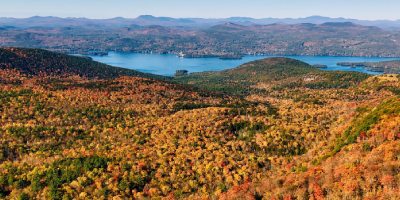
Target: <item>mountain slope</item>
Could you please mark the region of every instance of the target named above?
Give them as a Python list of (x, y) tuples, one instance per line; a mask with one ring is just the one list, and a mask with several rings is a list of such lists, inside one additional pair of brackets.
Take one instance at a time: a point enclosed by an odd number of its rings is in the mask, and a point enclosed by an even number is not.
[[(89, 74), (80, 64), (88, 62), (81, 59), (39, 50), (21, 50), (12, 50), (9, 57), (5, 56), (0, 63), (4, 66), (0, 70), (0, 199), (30, 198), (41, 199), (71, 199), (79, 197), (96, 198), (156, 198), (174, 195), (178, 198), (188, 197), (194, 193), (212, 194), (219, 188), (228, 188), (245, 180), (240, 175), (256, 178), (258, 174), (268, 170), (269, 162), (265, 152), (252, 152), (251, 143), (243, 143), (244, 138), (238, 139), (239, 130), (261, 131), (264, 127), (261, 120), (246, 122), (242, 119), (245, 110), (262, 113), (273, 116), (268, 104), (259, 105), (227, 96), (223, 98), (204, 92), (198, 92), (189, 87), (158, 80), (134, 76), (111, 77), (106, 70)], [(53, 65), (72, 76), (66, 76), (54, 70)], [(225, 165), (230, 167), (225, 176), (221, 175)], [(239, 162), (247, 169), (236, 167)], [(64, 64), (54, 63), (58, 60)]]
[(120, 76), (134, 76), (151, 78), (168, 79), (165, 77), (143, 73), (133, 70), (110, 66), (97, 62), (91, 60), (90, 58), (74, 56), (69, 56), (64, 54), (56, 53), (44, 50), (36, 49), (10, 48), (0, 48), (0, 69), (16, 69), (24, 74), (29, 75), (54, 76), (60, 76), (64, 77), (76, 75), (88, 78), (116, 78)]
[[(96, 76), (87, 74), (77, 62), (64, 62), (73, 58), (35, 49), (41, 53), (28, 56), (11, 54), (11, 58), (1, 64), (14, 67), (0, 68), (0, 199), (71, 199), (80, 198), (131, 199), (210, 199), (225, 198), (229, 199), (292, 198), (378, 198), (382, 191), (395, 197), (397, 191), (398, 145), (399, 96), (400, 77), (395, 75), (371, 76), (357, 73), (321, 71), (299, 61), (283, 58), (273, 58), (248, 63), (232, 70), (194, 74), (197, 90), (185, 85), (135, 76), (110, 76), (99, 71)], [(74, 76), (62, 76), (50, 69), (54, 65)], [(63, 64), (42, 64), (60, 58)], [(207, 88), (217, 91), (226, 91), (224, 95), (207, 92)], [(367, 176), (369, 170), (379, 169), (371, 177)], [(360, 174), (366, 180), (354, 179)], [(325, 176), (319, 177), (321, 167)], [(352, 153), (364, 149), (360, 155)], [(230, 87), (232, 91), (224, 90)]]
[[(335, 107), (330, 109), (342, 110), (336, 115), (337, 119), (329, 129), (330, 134), (326, 136), (305, 154), (285, 159), (278, 159), (272, 165), (274, 169), (266, 173), (262, 181), (244, 184), (234, 188), (223, 194), (221, 199), (277, 199), (281, 198), (290, 199), (399, 199), (399, 178), (398, 174), (400, 146), (400, 97), (394, 88), (400, 88), (400, 75), (383, 75), (370, 77), (359, 84), (357, 88), (349, 89), (358, 97), (346, 99), (347, 94), (338, 98), (332, 96), (335, 92), (331, 91), (325, 98), (335, 98), (332, 102)], [(292, 108), (292, 112), (300, 112)], [(328, 103), (324, 107), (328, 107)]]

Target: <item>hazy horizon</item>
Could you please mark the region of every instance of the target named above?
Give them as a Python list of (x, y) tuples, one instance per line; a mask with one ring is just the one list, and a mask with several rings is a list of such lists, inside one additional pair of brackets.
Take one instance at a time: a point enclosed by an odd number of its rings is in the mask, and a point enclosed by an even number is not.
[(15, 17), (1, 16), (0, 14), (0, 18), (22, 19), (27, 19), (37, 17), (43, 17), (41, 18), (51, 17), (65, 19), (80, 19), (99, 20), (103, 20), (120, 18), (127, 19), (135, 19), (144, 16), (163, 17), (177, 19), (221, 19), (238, 18), (242, 18), (263, 19), (304, 19), (308, 18), (317, 17), (335, 19), (355, 20), (366, 21), (400, 21), (400, 19), (359, 19), (355, 18), (339, 17), (333, 17), (317, 15), (313, 15), (301, 17), (266, 17), (258, 18), (246, 16), (232, 16), (216, 18), (202, 17), (180, 17), (164, 16), (160, 16), (148, 14), (142, 14), (144, 15), (140, 15), (132, 17), (127, 17), (119, 16), (104, 18), (79, 17), (65, 17), (61, 16), (45, 15), (35, 15), (24, 17)]
[(255, 0), (251, 2), (243, 0), (230, 1), (228, 0), (207, 0), (192, 2), (193, 1), (173, 0), (166, 1), (158, 0), (118, 0), (114, 1), (104, 0), (87, 0), (83, 1), (77, 0), (38, 0), (34, 2), (26, 0), (15, 0), (11, 1), (3, 2), (0, 8), (1, 17), (22, 18), (28, 18), (34, 16), (50, 16), (66, 18), (108, 19), (117, 17), (130, 18), (135, 18), (141, 15), (148, 15), (178, 18), (210, 18), (249, 17), (258, 19), (265, 18), (305, 18), (311, 16), (321, 16), (333, 18), (340, 18), (364, 20), (400, 20), (400, 15), (397, 10), (400, 6), (400, 2), (395, 0), (383, 0), (378, 2), (370, 0), (338, 0), (334, 2), (326, 0)]

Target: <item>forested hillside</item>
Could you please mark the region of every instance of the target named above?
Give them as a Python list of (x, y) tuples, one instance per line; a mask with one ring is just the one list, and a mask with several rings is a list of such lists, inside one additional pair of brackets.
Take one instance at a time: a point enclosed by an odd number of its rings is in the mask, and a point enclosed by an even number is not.
[(282, 90), (305, 89), (344, 89), (355, 86), (368, 77), (368, 75), (354, 72), (329, 72), (320, 70), (306, 63), (297, 60), (285, 58), (270, 58), (256, 61), (245, 64), (236, 68), (218, 72), (210, 72), (194, 73), (189, 76), (182, 76), (175, 78), (175, 82), (188, 84), (213, 91), (221, 92), (230, 94), (247, 95), (256, 93), (265, 94), (265, 89), (269, 92), (277, 91), (280, 95)]
[(152, 78), (166, 79), (168, 78), (155, 75), (142, 73), (134, 70), (130, 70), (122, 68), (113, 67), (94, 61), (89, 57), (73, 56), (68, 56), (64, 54), (56, 53), (39, 49), (4, 48), (0, 48), (0, 69), (8, 70), (9, 69), (15, 69), (26, 75), (32, 76), (56, 76), (67, 77), (73, 75), (89, 78), (107, 78), (105, 79), (115, 78), (121, 76), (136, 76)]
[(310, 199), (382, 199), (399, 198), (400, 138), (400, 77), (396, 75), (371, 76), (359, 73), (321, 71), (305, 63), (291, 59), (275, 58), (252, 62), (231, 70), (193, 74), (171, 80), (100, 64), (87, 59), (51, 53), (46, 51), (14, 48), (0, 50), (0, 199), (172, 199)]

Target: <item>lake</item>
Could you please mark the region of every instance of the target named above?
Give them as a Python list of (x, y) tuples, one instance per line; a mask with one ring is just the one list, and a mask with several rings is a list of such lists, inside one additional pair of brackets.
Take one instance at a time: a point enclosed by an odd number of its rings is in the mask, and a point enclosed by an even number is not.
[[(190, 72), (217, 71), (233, 68), (245, 63), (256, 60), (275, 56), (246, 56), (239, 60), (222, 60), (218, 58), (180, 58), (175, 55), (130, 53), (115, 52), (111, 52), (106, 56), (91, 56), (93, 60), (114, 66), (137, 70), (143, 72), (161, 75), (172, 76), (176, 70), (187, 70)], [(287, 57), (303, 61), (310, 64), (320, 64), (329, 66), (325, 70), (356, 71), (371, 74), (380, 74), (380, 73), (369, 71), (361, 67), (352, 68), (348, 67), (338, 66), (337, 62), (373, 62), (393, 60), (400, 59), (400, 58), (384, 58), (362, 57), (343, 57), (321, 56), (284, 56)]]

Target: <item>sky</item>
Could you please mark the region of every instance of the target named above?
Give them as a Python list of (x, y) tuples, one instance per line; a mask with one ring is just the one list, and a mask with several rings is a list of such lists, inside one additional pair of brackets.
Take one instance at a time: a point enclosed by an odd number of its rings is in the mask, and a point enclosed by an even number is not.
[(11, 17), (22, 18), (34, 16), (82, 17), (100, 19), (118, 17), (134, 18), (140, 15), (152, 15), (157, 16), (180, 17), (220, 18), (241, 16), (242, 17), (265, 18), (269, 17), (280, 18), (297, 18), (317, 15), (331, 17), (340, 17), (357, 19), (374, 20), (383, 19), (396, 20), (400, 19), (400, 0), (0, 0), (0, 17)]

